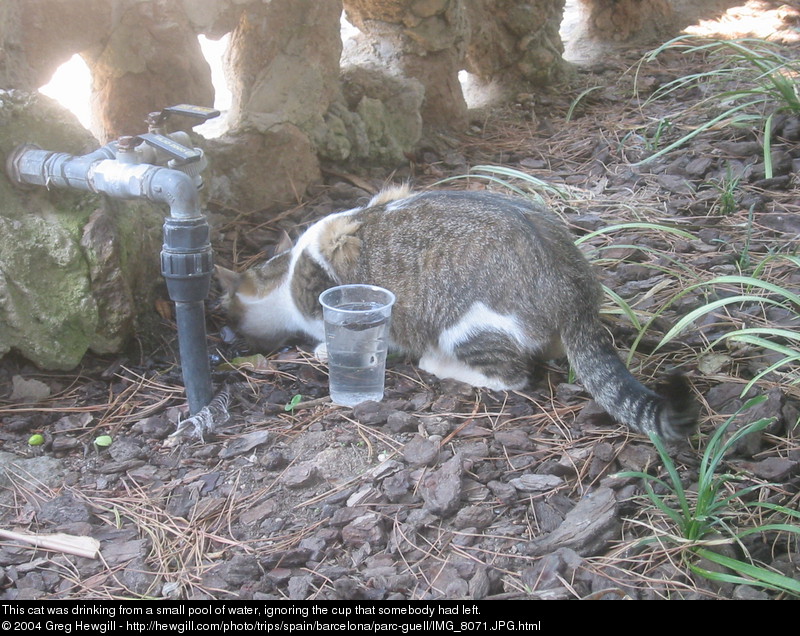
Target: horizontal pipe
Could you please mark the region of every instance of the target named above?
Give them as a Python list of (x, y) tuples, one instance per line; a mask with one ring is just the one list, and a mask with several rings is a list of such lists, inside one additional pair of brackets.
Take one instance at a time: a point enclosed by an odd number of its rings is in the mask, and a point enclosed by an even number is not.
[(19, 183), (44, 186), (48, 188), (53, 187), (72, 188), (81, 190), (92, 191), (88, 177), (92, 165), (100, 161), (115, 158), (115, 148), (110, 144), (86, 155), (78, 156), (45, 150), (31, 144), (18, 146), (7, 158), (7, 172), (12, 181)]
[(20, 146), (12, 152), (7, 161), (7, 171), (11, 179), (19, 183), (62, 188), (70, 188), (106, 194), (111, 197), (123, 199), (144, 198), (157, 203), (166, 203), (170, 209), (170, 215), (176, 218), (193, 218), (202, 217), (197, 189), (191, 177), (180, 171), (148, 164), (137, 164), (120, 162), (115, 159), (115, 144), (110, 144), (86, 155), (78, 156), (44, 150), (32, 145)]

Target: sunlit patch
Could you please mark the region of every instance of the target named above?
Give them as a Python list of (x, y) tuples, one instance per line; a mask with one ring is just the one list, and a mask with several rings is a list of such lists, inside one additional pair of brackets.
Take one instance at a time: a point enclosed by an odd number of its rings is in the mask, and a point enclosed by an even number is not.
[(91, 74), (86, 62), (76, 53), (72, 58), (57, 69), (50, 82), (40, 88), (39, 92), (58, 101), (61, 105), (74, 114), (85, 128), (89, 129), (91, 120), (90, 104), (91, 88)]
[(688, 33), (705, 37), (730, 39), (731, 38), (752, 37), (789, 42), (800, 42), (800, 34), (796, 28), (800, 20), (800, 9), (786, 5), (776, 6), (762, 0), (748, 0), (745, 4), (730, 8), (718, 18), (700, 21), (696, 24), (685, 29)]
[(218, 40), (212, 40), (201, 34), (198, 39), (203, 55), (211, 68), (211, 79), (215, 93), (214, 108), (221, 112), (221, 116), (194, 128), (195, 132), (207, 138), (213, 138), (221, 136), (227, 129), (227, 116), (232, 103), (232, 95), (225, 76), (224, 63), (226, 53), (230, 39), (230, 34), (226, 34)]

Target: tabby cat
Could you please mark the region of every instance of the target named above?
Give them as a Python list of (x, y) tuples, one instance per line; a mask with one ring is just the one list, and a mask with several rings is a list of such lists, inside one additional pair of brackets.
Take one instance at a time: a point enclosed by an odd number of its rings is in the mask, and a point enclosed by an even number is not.
[(405, 188), (393, 188), (379, 194), (366, 206), (327, 216), (306, 229), (292, 248), (241, 274), (218, 267), (224, 305), (238, 331), (259, 347), (269, 351), (297, 335), (320, 343), (325, 340), (319, 294), (337, 284), (367, 283), (385, 287), (397, 295), (391, 322), (391, 346), (419, 360), (420, 368), (438, 376), (498, 390), (524, 388), (538, 363), (564, 354), (596, 402), (618, 421), (641, 433), (652, 431), (671, 440), (684, 437), (694, 429), (696, 412), (685, 378), (672, 375), (663, 397), (640, 384), (621, 362), (599, 317), (602, 289), (564, 224), (554, 214), (527, 200), (485, 192), (441, 191), (411, 193)]

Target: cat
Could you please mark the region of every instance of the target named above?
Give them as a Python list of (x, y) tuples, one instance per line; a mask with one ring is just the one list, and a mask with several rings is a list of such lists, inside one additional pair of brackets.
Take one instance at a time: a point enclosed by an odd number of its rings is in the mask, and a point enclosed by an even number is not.
[(391, 345), (418, 360), (420, 368), (441, 378), (451, 378), (495, 390), (524, 389), (539, 362), (566, 355), (577, 375), (598, 404), (618, 421), (641, 433), (653, 432), (667, 439), (683, 439), (693, 430), (697, 414), (684, 376), (671, 375), (663, 397), (640, 384), (622, 363), (598, 315), (603, 291), (564, 223), (553, 213), (529, 200), (483, 191), (433, 191), (413, 193), (406, 187), (394, 187), (377, 194), (367, 206), (329, 215), (309, 227), (294, 244), (262, 264), (240, 274), (217, 266), (217, 276), (223, 291), (221, 302), (236, 330), (262, 350), (274, 350), (289, 338), (301, 336), (318, 343), (325, 342), (319, 294), (334, 285), (363, 282), (387, 288), (397, 295), (390, 326)]

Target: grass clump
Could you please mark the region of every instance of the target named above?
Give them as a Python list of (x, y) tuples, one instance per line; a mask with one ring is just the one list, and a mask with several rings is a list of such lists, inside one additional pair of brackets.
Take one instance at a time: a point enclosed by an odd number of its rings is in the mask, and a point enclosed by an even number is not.
[[(738, 287), (738, 293), (711, 301), (686, 314), (664, 336), (656, 348), (661, 348), (699, 319), (728, 305), (770, 305), (784, 308), (792, 318), (792, 323), (800, 326), (800, 295), (786, 287), (764, 280), (761, 276), (767, 263), (778, 258), (783, 258), (800, 268), (800, 257), (792, 255), (774, 255), (763, 260), (751, 276), (741, 275), (722, 276), (690, 286), (673, 297), (668, 304), (700, 287), (723, 289), (730, 286)], [(743, 396), (758, 382), (770, 373), (780, 371), (787, 386), (800, 384), (800, 334), (792, 329), (786, 329), (768, 324), (762, 327), (750, 327), (732, 328), (709, 344), (707, 351), (727, 341), (757, 347), (776, 353), (777, 361), (762, 369), (748, 382), (742, 392)]]
[[(763, 430), (772, 422), (772, 418), (761, 418), (727, 435), (730, 426), (738, 416), (765, 400), (767, 396), (759, 396), (748, 401), (716, 431), (707, 444), (702, 456), (696, 484), (692, 489), (684, 487), (676, 465), (659, 437), (651, 434), (650, 438), (657, 450), (666, 474), (665, 478), (638, 471), (618, 473), (618, 477), (642, 478), (647, 499), (668, 521), (669, 529), (658, 531), (656, 536), (644, 539), (644, 543), (670, 543), (680, 548), (684, 565), (697, 575), (720, 582), (751, 585), (794, 596), (800, 596), (800, 582), (768, 568), (752, 559), (742, 541), (745, 537), (756, 534), (787, 533), (800, 539), (800, 512), (767, 502), (750, 501), (764, 485), (757, 483), (737, 489), (736, 484), (744, 478), (729, 472), (719, 472), (726, 456), (741, 438)], [(741, 556), (732, 557), (717, 551), (720, 546), (732, 546)], [(721, 567), (723, 572), (713, 571), (702, 565), (701, 559)], [(761, 522), (766, 517), (772, 517), (768, 522)]]
[[(683, 76), (669, 82), (654, 92), (644, 104), (671, 96), (681, 90), (698, 89), (703, 97), (689, 107), (671, 117), (672, 123), (691, 130), (638, 163), (644, 164), (673, 150), (705, 131), (728, 126), (752, 126), (756, 123), (764, 132), (764, 152), (768, 177), (770, 172), (769, 153), (772, 116), (776, 111), (800, 114), (800, 96), (796, 80), (800, 74), (800, 62), (789, 58), (784, 53), (785, 47), (778, 43), (752, 38), (729, 40), (709, 40), (695, 36), (684, 35), (669, 41), (645, 55), (640, 64), (651, 63), (667, 51), (678, 51), (685, 55), (704, 54), (710, 58), (712, 69)], [(702, 123), (693, 127), (689, 120), (696, 113), (702, 114)]]
[(716, 204), (712, 208), (711, 213), (720, 216), (729, 216), (738, 210), (737, 191), (742, 177), (733, 175), (729, 165), (726, 176), (716, 181), (712, 181), (708, 184), (718, 195)]

